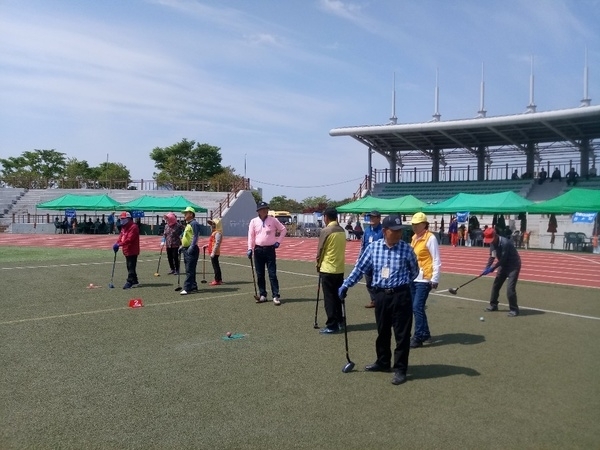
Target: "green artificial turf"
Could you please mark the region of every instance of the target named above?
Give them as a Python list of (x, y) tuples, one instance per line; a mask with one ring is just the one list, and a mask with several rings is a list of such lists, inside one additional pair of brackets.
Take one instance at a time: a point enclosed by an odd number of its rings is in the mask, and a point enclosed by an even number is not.
[[(486, 277), (459, 290), (458, 295), (431, 294), (427, 308), (433, 343), (411, 352), (407, 384), (392, 386), (390, 373), (364, 373), (363, 366), (374, 361), (376, 329), (372, 310), (363, 308), (368, 298), (363, 284), (351, 288), (347, 301), (349, 353), (357, 368), (350, 374), (341, 373), (346, 361), (343, 334), (322, 336), (313, 328), (317, 280), (313, 262), (277, 261), (283, 305), (256, 304), (248, 259), (221, 257), (225, 285), (214, 287), (202, 283), (199, 294), (180, 296), (175, 290), (178, 277), (165, 275), (169, 268), (163, 257), (160, 277), (154, 277), (159, 253), (142, 253), (138, 267), (141, 289), (121, 290), (126, 274), (123, 255), (118, 254), (113, 289), (108, 289), (114, 255), (104, 250), (24, 249), (1, 247), (0, 252), (1, 299), (0, 304), (0, 385), (2, 396), (0, 411), (0, 449), (74, 449), (93, 448), (172, 449), (405, 448), (482, 449), (597, 448), (600, 442), (600, 379), (600, 301), (599, 290), (520, 282), (518, 288), (522, 314), (517, 318), (506, 318), (506, 304), (499, 313), (484, 313), (493, 277)], [(444, 275), (439, 289), (458, 286), (470, 278)], [(132, 309), (127, 302), (140, 297), (145, 307)], [(320, 326), (326, 324), (322, 302), (317, 316)], [(240, 339), (223, 339), (228, 331)], [(209, 262), (207, 280), (213, 280)], [(102, 287), (89, 290), (89, 283)]]

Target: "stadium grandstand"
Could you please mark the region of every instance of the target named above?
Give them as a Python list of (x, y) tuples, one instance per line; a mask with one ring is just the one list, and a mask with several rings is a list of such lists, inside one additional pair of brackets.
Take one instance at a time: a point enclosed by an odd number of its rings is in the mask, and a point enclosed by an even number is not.
[[(586, 66), (584, 80), (584, 97), (577, 108), (538, 112), (533, 97), (533, 76), (530, 85), (530, 101), (524, 113), (503, 116), (487, 117), (483, 101), (484, 96), (482, 79), (480, 108), (475, 118), (442, 121), (438, 105), (439, 90), (436, 85), (435, 111), (431, 121), (398, 125), (395, 113), (395, 90), (393, 97), (393, 111), (389, 122), (383, 125), (352, 126), (331, 129), (330, 136), (349, 136), (366, 146), (368, 155), (368, 174), (354, 197), (359, 198), (368, 194), (378, 197), (389, 198), (409, 193), (427, 202), (436, 202), (446, 199), (459, 192), (474, 193), (489, 193), (511, 190), (525, 197), (533, 194), (536, 200), (543, 200), (544, 194), (534, 187), (542, 169), (549, 175), (558, 167), (563, 177), (573, 167), (579, 174), (581, 184), (590, 182), (591, 189), (598, 185), (591, 180), (596, 176), (596, 156), (600, 149), (600, 106), (592, 106), (588, 93)], [(381, 154), (390, 166), (380, 171), (372, 167), (373, 153)], [(555, 187), (547, 189), (547, 199), (560, 193), (562, 189)]]

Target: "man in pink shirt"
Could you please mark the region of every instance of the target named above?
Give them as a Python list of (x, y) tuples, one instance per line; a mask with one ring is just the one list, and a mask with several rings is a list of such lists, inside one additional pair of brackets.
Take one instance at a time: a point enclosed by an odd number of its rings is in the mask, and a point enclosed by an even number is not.
[(273, 298), (274, 305), (281, 305), (279, 287), (276, 271), (276, 251), (286, 234), (286, 229), (284, 225), (275, 218), (268, 215), (269, 205), (265, 202), (259, 202), (257, 206), (258, 217), (253, 218), (250, 222), (248, 233), (248, 248), (247, 255), (249, 259), (254, 258), (258, 286), (260, 297), (257, 303), (263, 303), (267, 301), (267, 297), (265, 273), (265, 265), (267, 269), (270, 281)]

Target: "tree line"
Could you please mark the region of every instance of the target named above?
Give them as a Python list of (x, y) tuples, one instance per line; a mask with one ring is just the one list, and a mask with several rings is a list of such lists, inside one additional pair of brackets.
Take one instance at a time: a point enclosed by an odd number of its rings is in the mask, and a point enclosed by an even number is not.
[[(85, 160), (80, 160), (53, 149), (35, 150), (25, 151), (18, 157), (0, 158), (0, 181), (7, 186), (26, 189), (43, 189), (50, 188), (73, 189), (81, 188), (96, 189), (128, 189), (132, 180), (129, 169), (125, 165), (115, 162), (104, 162), (94, 167)], [(250, 188), (245, 177), (236, 174), (234, 168), (222, 166), (221, 148), (205, 143), (201, 144), (191, 140), (184, 139), (168, 147), (155, 147), (149, 154), (150, 159), (154, 161), (155, 170), (153, 178), (159, 188), (171, 190), (196, 190), (226, 192), (236, 189)], [(300, 202), (283, 196), (274, 196), (270, 202), (271, 209), (302, 213), (322, 212), (327, 206), (336, 206), (350, 202), (350, 198), (336, 202), (324, 196), (306, 198)], [(260, 193), (252, 189), (256, 202), (262, 201)]]
[[(105, 162), (93, 167), (85, 160), (80, 160), (53, 149), (25, 151), (18, 157), (0, 158), (0, 177), (5, 185), (17, 188), (34, 188), (39, 189), (52, 188), (73, 189), (77, 188), (116, 189), (128, 189), (132, 180), (129, 169), (121, 163), (113, 162)], [(221, 166), (221, 148), (207, 144), (201, 144), (184, 139), (168, 147), (156, 147), (148, 154), (154, 162), (156, 170), (153, 174), (153, 179), (159, 188), (173, 190), (190, 190), (191, 188), (201, 190), (226, 191), (243, 184), (244, 178), (235, 173), (235, 168)]]

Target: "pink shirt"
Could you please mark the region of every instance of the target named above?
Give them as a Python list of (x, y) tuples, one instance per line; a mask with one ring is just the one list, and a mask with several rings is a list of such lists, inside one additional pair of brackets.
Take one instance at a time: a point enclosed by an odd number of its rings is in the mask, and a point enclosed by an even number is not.
[[(281, 243), (286, 233), (286, 229), (284, 225), (275, 218), (271, 216), (267, 216), (263, 222), (259, 217), (255, 217), (250, 221), (248, 233), (248, 249), (254, 249), (255, 245), (264, 246), (272, 246), (277, 242)], [(276, 237), (276, 231), (280, 232), (279, 237)]]

